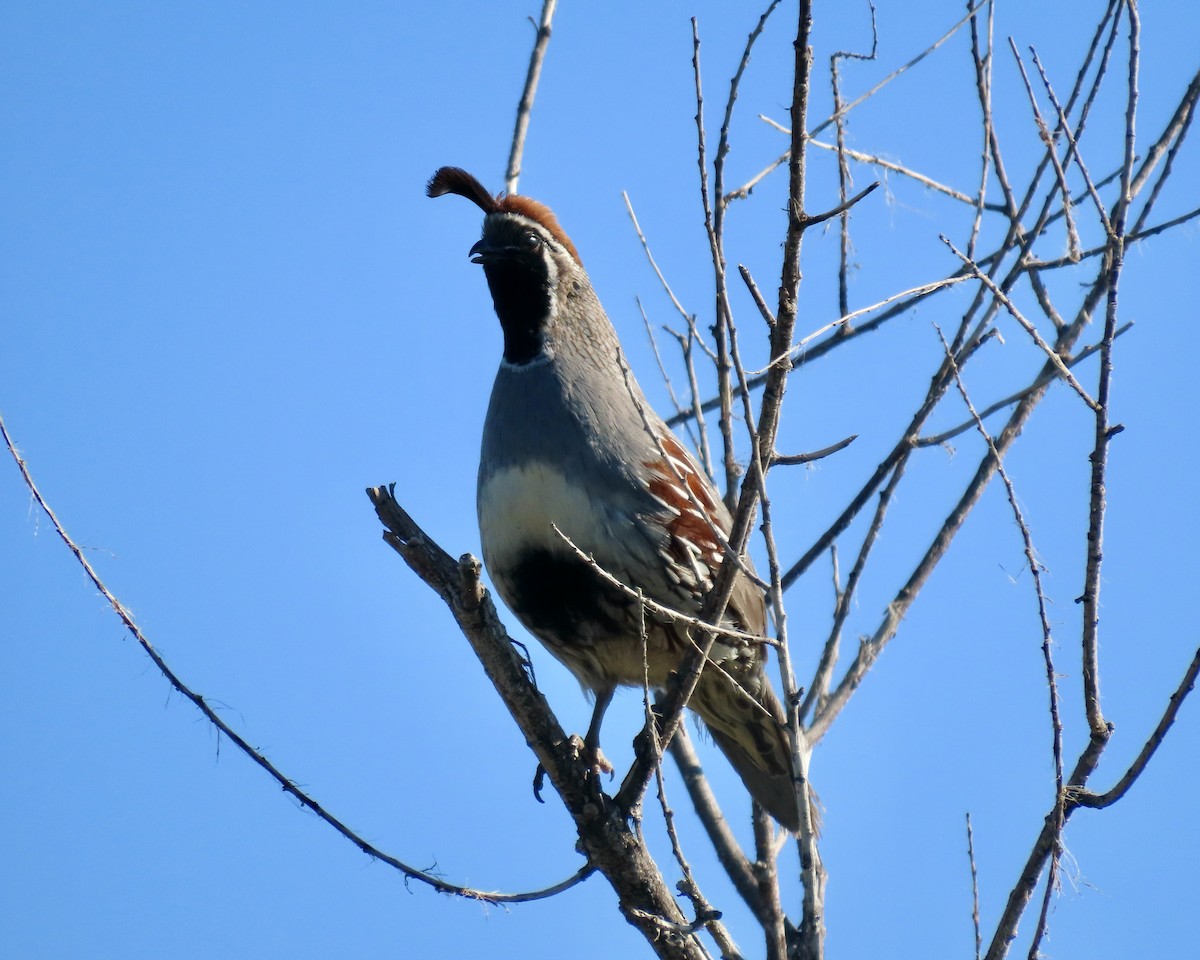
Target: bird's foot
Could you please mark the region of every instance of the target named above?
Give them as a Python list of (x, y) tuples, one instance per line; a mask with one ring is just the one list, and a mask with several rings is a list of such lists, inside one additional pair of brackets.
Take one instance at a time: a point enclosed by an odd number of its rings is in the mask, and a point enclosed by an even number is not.
[(598, 779), (602, 773), (607, 773), (612, 778), (614, 771), (612, 764), (606, 758), (598, 745), (589, 745), (586, 740), (576, 735), (570, 735), (569, 744), (575, 759), (584, 761), (588, 766), (592, 778)]
[[(577, 735), (571, 735), (568, 739), (568, 746), (573, 760), (586, 762), (588, 769), (588, 777), (594, 782), (598, 782), (601, 775), (607, 773), (611, 781), (615, 770), (598, 746), (590, 747), (585, 740)], [(544, 803), (542, 792), (547, 772), (544, 766), (539, 762), (533, 781), (533, 793), (539, 803)]]

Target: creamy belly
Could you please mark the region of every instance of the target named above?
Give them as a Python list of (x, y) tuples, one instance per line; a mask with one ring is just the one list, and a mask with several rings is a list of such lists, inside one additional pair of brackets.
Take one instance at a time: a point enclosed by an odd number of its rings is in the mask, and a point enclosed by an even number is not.
[[(550, 465), (537, 463), (500, 469), (482, 481), (479, 493), (481, 539), (485, 562), (497, 591), (526, 627), (589, 688), (600, 689), (611, 684), (641, 684), (643, 675), (642, 648), (635, 600), (605, 581), (571, 547), (572, 543), (590, 557), (598, 544), (636, 542), (637, 535), (626, 519), (624, 530), (615, 530), (612, 509)], [(625, 563), (609, 565), (602, 555), (595, 559), (623, 583), (630, 583), (630, 571)], [(660, 684), (665, 678), (664, 671), (653, 664), (651, 683)], [(653, 635), (650, 642), (655, 647), (659, 638)], [(554, 528), (570, 539), (570, 544)]]

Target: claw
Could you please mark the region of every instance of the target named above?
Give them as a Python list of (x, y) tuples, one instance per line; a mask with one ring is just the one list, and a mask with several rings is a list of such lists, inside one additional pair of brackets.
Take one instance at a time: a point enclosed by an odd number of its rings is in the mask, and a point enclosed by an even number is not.
[(570, 735), (569, 742), (575, 758), (582, 760), (588, 765), (591, 775), (597, 778), (603, 773), (607, 773), (611, 779), (614, 773), (614, 768), (597, 745), (593, 746), (589, 745), (586, 740), (576, 735)]

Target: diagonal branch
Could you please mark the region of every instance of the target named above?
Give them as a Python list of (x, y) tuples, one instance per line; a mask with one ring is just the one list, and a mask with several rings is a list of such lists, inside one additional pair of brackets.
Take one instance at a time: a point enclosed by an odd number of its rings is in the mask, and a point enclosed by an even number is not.
[(174, 689), (197, 708), (210, 723), (252, 761), (267, 773), (286, 793), (370, 857), (385, 863), (404, 874), (406, 878), (421, 882), (439, 892), (492, 903), (517, 903), (546, 898), (566, 890), (587, 878), (595, 870), (589, 863), (569, 878), (542, 890), (525, 893), (502, 893), (485, 891), (449, 883), (434, 875), (411, 866), (371, 844), (353, 831), (306, 793), (260, 752), (253, 747), (212, 708), (204, 697), (190, 688), (169, 665), (134, 620), (132, 613), (110, 590), (62, 524), (34, 481), (26, 463), (20, 456), (0, 415), (0, 434), (34, 500), (48, 518), (59, 537), (74, 556), (89, 579), (109, 604), (138, 644)]
[(591, 864), (606, 877), (618, 895), (620, 910), (663, 960), (704, 960), (704, 951), (692, 937), (663, 937), (663, 926), (685, 928), (689, 925), (643, 841), (629, 826), (623, 808), (600, 791), (591, 770), (591, 760), (575, 749), (526, 671), (526, 662), (517, 652), (479, 578), (480, 562), (468, 554), (456, 561), (433, 542), (397, 503), (390, 487), (368, 488), (367, 492), (385, 529), (384, 539), (431, 589), (443, 599), (488, 676), (575, 821), (580, 847)]
[(506, 190), (510, 195), (517, 192), (526, 137), (534, 99), (539, 81), (542, 65), (551, 35), (551, 28), (557, 0), (544, 0), (540, 23), (537, 28), (537, 33), (517, 114), (505, 179)]

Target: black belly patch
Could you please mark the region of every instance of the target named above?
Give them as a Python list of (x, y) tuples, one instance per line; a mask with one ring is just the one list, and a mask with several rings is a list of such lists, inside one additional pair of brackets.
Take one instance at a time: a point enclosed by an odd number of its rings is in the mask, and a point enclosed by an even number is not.
[(513, 606), (530, 630), (544, 638), (548, 635), (563, 644), (584, 643), (605, 637), (617, 636), (629, 630), (628, 617), (632, 601), (620, 590), (607, 582), (588, 564), (577, 557), (536, 548), (523, 554), (515, 565), (509, 580), (515, 594)]

